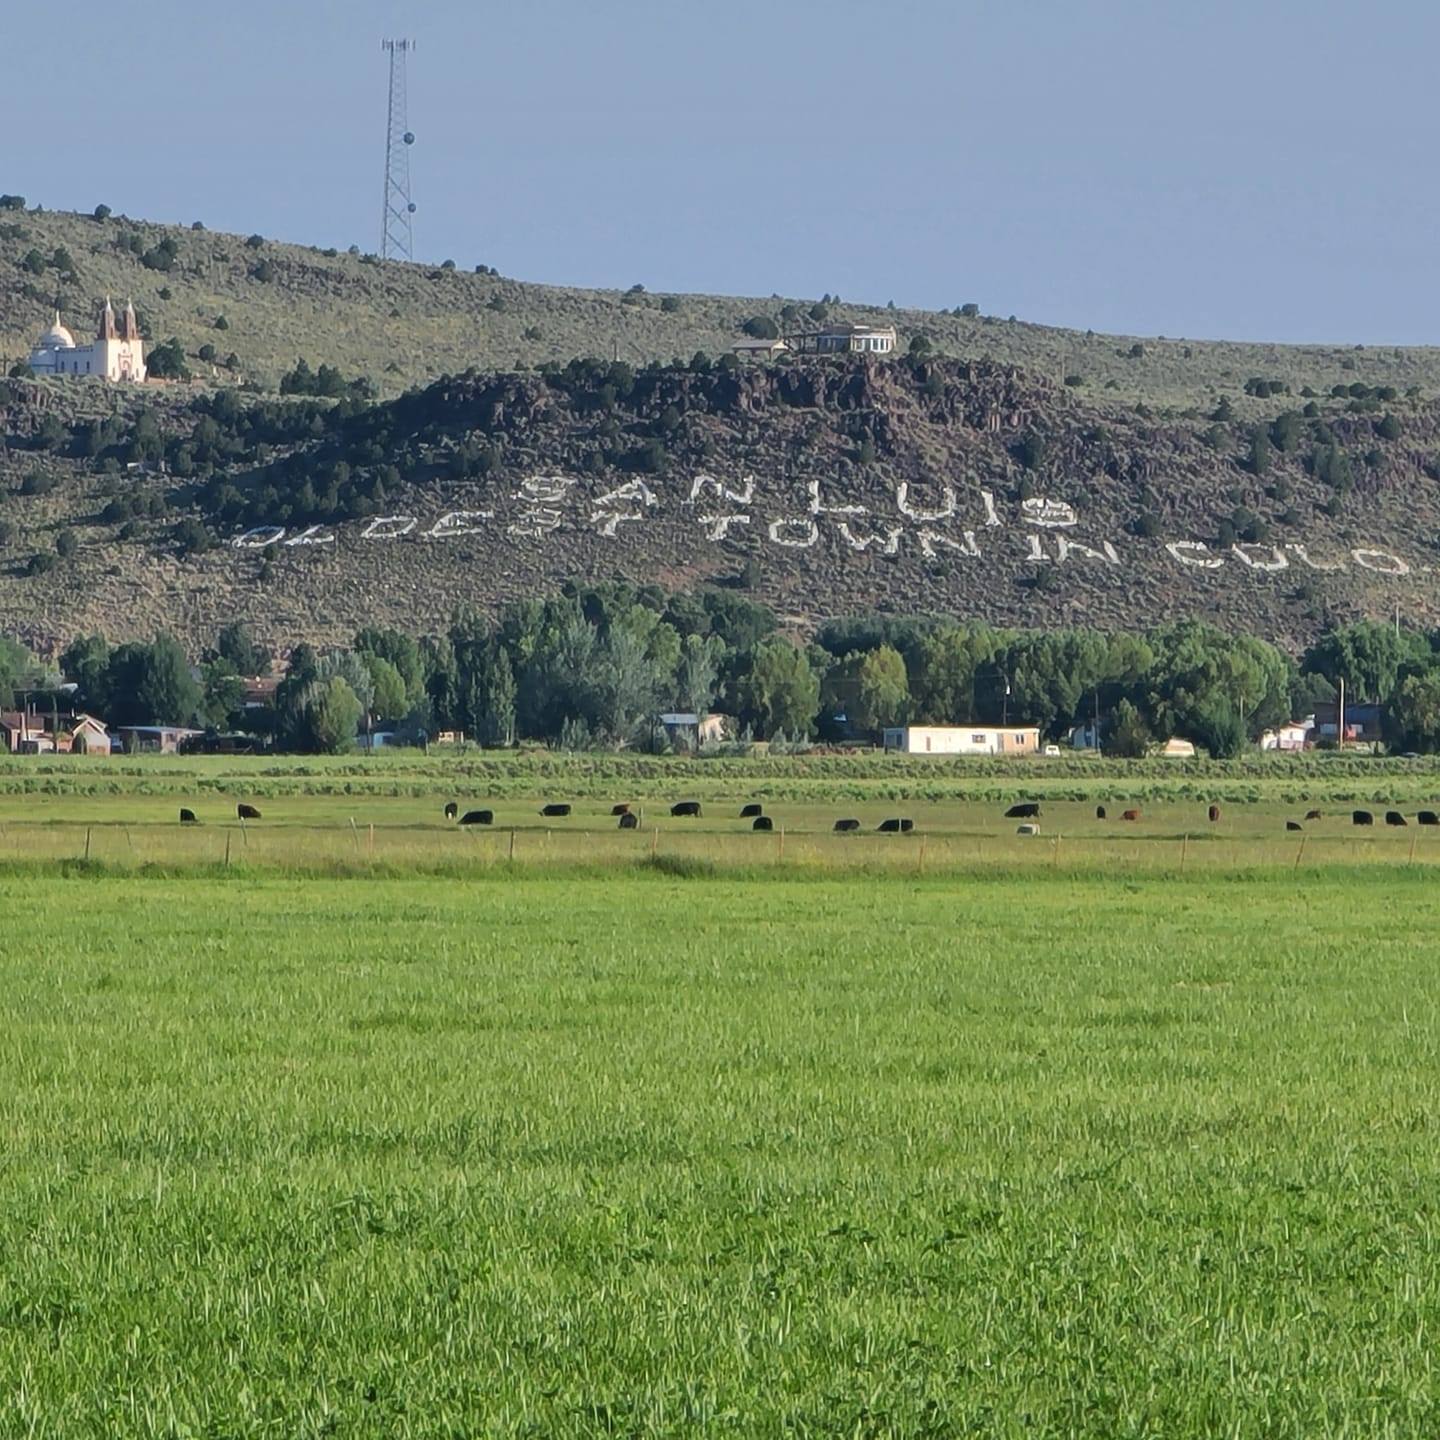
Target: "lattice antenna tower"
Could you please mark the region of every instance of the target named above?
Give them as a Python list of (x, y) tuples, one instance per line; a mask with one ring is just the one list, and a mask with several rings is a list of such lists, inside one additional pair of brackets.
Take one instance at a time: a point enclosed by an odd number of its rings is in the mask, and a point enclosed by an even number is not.
[(408, 54), (415, 48), (415, 43), (407, 39), (385, 39), (381, 45), (389, 57), (389, 95), (388, 99), (384, 202), (380, 258), (412, 260), (412, 219), (417, 207), (411, 198), (409, 152), (415, 138), (408, 128), (406, 67)]

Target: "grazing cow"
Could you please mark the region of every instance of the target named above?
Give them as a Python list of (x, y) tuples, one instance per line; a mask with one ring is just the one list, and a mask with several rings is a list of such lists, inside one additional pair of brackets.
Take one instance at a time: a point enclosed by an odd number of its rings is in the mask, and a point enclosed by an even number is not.
[(769, 832), (773, 830), (773, 821), (771, 817), (761, 815), (755, 817), (752, 822), (752, 831)]
[(759, 803), (750, 803), (743, 806), (740, 814), (740, 818), (753, 818), (763, 816), (763, 806)]
[(1138, 822), (1141, 818), (1141, 811), (1138, 809), (1127, 809), (1122, 814), (1122, 820), (1128, 822)]
[(1107, 813), (1105, 805), (1096, 805), (1095, 818), (1100, 821), (1107, 820)]
[(622, 830), (630, 830), (637, 829), (639, 824), (639, 820), (637, 815), (627, 810), (620, 814), (619, 819), (619, 828)]
[(1306, 812), (1305, 821), (1315, 821), (1323, 818), (1323, 813), (1317, 809), (1312, 809)]
[(1404, 815), (1397, 811), (1390, 810), (1385, 813), (1385, 822), (1387, 826), (1404, 827), (1408, 823)]
[(1221, 817), (1221, 810), (1219, 805), (1211, 803), (1208, 808), (1208, 818), (1211, 823), (1215, 823), (1219, 821)]
[(1420, 810), (1417, 815), (1417, 823), (1422, 826), (1431, 826), (1440, 825), (1440, 816), (1435, 811), (1427, 810)]
[(193, 810), (182, 807), (179, 812), (179, 822), (183, 825), (191, 825), (199, 823)]
[(444, 815), (446, 819), (453, 820), (457, 818), (458, 814), (458, 805), (453, 801), (447, 803), (444, 808)]
[(670, 811), (671, 817), (684, 817), (699, 818), (702, 814), (701, 803), (696, 801), (686, 801), (673, 804)]
[(858, 831), (860, 827), (860, 820), (852, 818), (843, 818), (835, 821), (833, 829), (837, 833), (848, 833)]
[(628, 803), (621, 802), (613, 806), (611, 812), (611, 816), (622, 816), (630, 813), (630, 807)]
[(1352, 823), (1357, 826), (1368, 826), (1373, 825), (1373, 816), (1371, 812), (1364, 810), (1354, 810), (1352, 813)]
[(493, 811), (488, 809), (466, 811), (460, 818), (459, 822), (460, 826), (481, 825), (491, 825), (493, 821)]
[(261, 812), (254, 806), (242, 802), (237, 804), (237, 817), (242, 820), (261, 820)]
[(1024, 836), (1037, 836), (1040, 832), (1040, 828), (1037, 823), (1030, 822), (1019, 824), (1016, 834)]
[(880, 833), (907, 833), (913, 830), (913, 820), (906, 818), (891, 818), (882, 821), (878, 828)]
[(1041, 812), (1041, 808), (1039, 802), (1024, 802), (1011, 805), (1005, 812), (1005, 818), (1038, 818)]
[(1291, 820), (1286, 820), (1286, 830), (1292, 832), (1302, 831), (1303, 827), (1301, 823)]
[(561, 818), (571, 815), (571, 804), (563, 803), (551, 803), (545, 805), (540, 812), (543, 817), (550, 818)]

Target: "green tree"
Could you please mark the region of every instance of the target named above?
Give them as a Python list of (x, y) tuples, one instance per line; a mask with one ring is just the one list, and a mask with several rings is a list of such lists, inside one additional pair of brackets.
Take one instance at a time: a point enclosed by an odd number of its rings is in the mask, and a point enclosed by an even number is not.
[(753, 651), (737, 685), (742, 719), (759, 733), (768, 736), (782, 730), (792, 734), (808, 734), (819, 706), (820, 684), (804, 653), (789, 642), (778, 637), (760, 642)]
[(316, 682), (305, 706), (306, 748), (313, 753), (332, 754), (346, 753), (354, 747), (363, 707), (347, 681), (338, 674)]
[(908, 676), (904, 660), (898, 651), (886, 644), (861, 657), (857, 670), (853, 719), (864, 730), (874, 733), (901, 722), (905, 717), (910, 699)]
[(485, 669), (481, 692), (482, 726), (479, 733), (483, 744), (507, 748), (515, 742), (517, 687), (509, 656), (505, 649), (496, 645)]
[(1440, 668), (1432, 665), (1408, 672), (1392, 693), (1387, 718), (1386, 737), (1392, 751), (1434, 753), (1440, 750)]
[(229, 727), (238, 720), (244, 705), (244, 687), (240, 676), (232, 665), (224, 658), (215, 658), (202, 665), (201, 682), (202, 697), (199, 708), (199, 717), (206, 727), (217, 729)]
[(1148, 725), (1135, 705), (1129, 699), (1122, 699), (1118, 703), (1104, 728), (1101, 743), (1103, 753), (1108, 757), (1130, 759), (1144, 758), (1154, 742), (1154, 737)]
[(921, 637), (914, 657), (911, 690), (915, 717), (923, 723), (944, 724), (964, 722), (975, 719), (975, 687), (978, 668), (993, 659), (999, 642), (997, 635), (987, 627), (946, 624)]
[(1363, 621), (1328, 631), (1317, 639), (1304, 654), (1301, 664), (1302, 671), (1321, 675), (1334, 686), (1344, 681), (1349, 701), (1385, 702), (1395, 690), (1404, 667), (1428, 660), (1431, 651), (1427, 640), (1417, 632), (1402, 630), (1397, 633), (1391, 625), (1375, 622)]
[(239, 676), (260, 676), (270, 668), (270, 654), (255, 642), (248, 628), (243, 622), (233, 621), (224, 626), (218, 634), (215, 651), (217, 657), (227, 662)]

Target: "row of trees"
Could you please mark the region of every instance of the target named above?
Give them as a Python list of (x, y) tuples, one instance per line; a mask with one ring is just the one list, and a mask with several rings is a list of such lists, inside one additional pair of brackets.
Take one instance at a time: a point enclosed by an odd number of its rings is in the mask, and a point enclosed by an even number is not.
[[(1326, 633), (1297, 660), (1257, 637), (1227, 634), (1198, 621), (1174, 621), (1143, 632), (1005, 630), (941, 617), (864, 616), (829, 622), (804, 646), (781, 633), (770, 610), (728, 589), (676, 595), (614, 581), (509, 605), (494, 620), (463, 614), (442, 635), (419, 638), (379, 627), (361, 630), (346, 649), (295, 648), (271, 705), (244, 710), (242, 677), (266, 672), (272, 659), (239, 624), (228, 626), (195, 666), (171, 637), (111, 646), (99, 636), (79, 637), (60, 658), (64, 677), (78, 685), (78, 704), (114, 723), (186, 723), (260, 731), (284, 748), (307, 752), (345, 749), (363, 727), (394, 729), (413, 739), (457, 729), (492, 747), (534, 740), (573, 748), (648, 744), (659, 712), (723, 710), (752, 734), (865, 740), (898, 723), (1027, 723), (1058, 739), (1076, 724), (1098, 721), (1108, 751), (1135, 755), (1168, 736), (1188, 737), (1218, 756), (1236, 755), (1267, 729), (1333, 699), (1342, 679), (1351, 702), (1380, 701), (1390, 708), (1395, 746), (1440, 750), (1440, 652), (1436, 638), (1367, 622)], [(24, 668), (24, 651), (0, 649), (0, 686)]]

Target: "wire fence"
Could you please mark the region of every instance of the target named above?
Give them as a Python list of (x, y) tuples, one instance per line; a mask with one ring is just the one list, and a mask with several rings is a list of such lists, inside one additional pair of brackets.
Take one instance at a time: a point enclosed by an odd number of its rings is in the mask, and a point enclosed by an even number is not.
[(849, 834), (779, 828), (768, 832), (725, 832), (654, 826), (629, 830), (508, 826), (451, 828), (364, 824), (208, 825), (8, 821), (0, 826), (0, 866), (88, 863), (109, 870), (214, 868), (259, 871), (480, 871), (498, 868), (621, 868), (644, 863), (703, 871), (777, 870), (914, 874), (1012, 869), (1088, 872), (1239, 870), (1287, 867), (1295, 872), (1338, 865), (1391, 866), (1440, 864), (1440, 829), (1375, 827), (1275, 835), (1201, 832), (1104, 834), (876, 833), (873, 829)]

